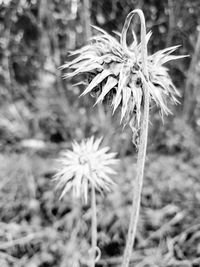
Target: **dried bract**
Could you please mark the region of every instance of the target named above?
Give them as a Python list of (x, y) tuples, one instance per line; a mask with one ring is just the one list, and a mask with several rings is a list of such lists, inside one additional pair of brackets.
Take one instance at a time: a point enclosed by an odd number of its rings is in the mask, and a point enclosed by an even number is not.
[[(132, 30), (133, 41), (130, 46), (127, 45), (126, 38), (127, 31), (132, 17), (128, 15), (121, 34), (117, 34), (116, 39), (100, 28), (93, 26), (99, 33), (99, 34), (91, 38), (91, 43), (71, 53), (76, 58), (70, 62), (65, 63), (61, 68), (73, 70), (63, 76), (69, 78), (82, 73), (88, 74), (90, 83), (81, 95), (92, 93), (97, 96), (96, 104), (109, 98), (114, 112), (121, 105), (121, 121), (124, 126), (131, 121), (131, 126), (138, 129), (140, 125), (141, 115), (143, 108), (143, 92), (145, 82), (149, 87), (151, 100), (155, 102), (160, 109), (162, 115), (170, 113), (170, 111), (166, 105), (166, 97), (170, 98), (174, 104), (178, 103), (177, 97), (179, 94), (169, 76), (167, 67), (162, 66), (167, 62), (185, 57), (185, 56), (170, 55), (180, 46), (170, 47), (159, 51), (149, 56), (147, 65), (149, 78), (145, 77), (142, 67), (142, 60), (141, 43), (138, 43), (135, 33)], [(146, 42), (147, 44), (151, 36), (151, 31), (146, 36)]]

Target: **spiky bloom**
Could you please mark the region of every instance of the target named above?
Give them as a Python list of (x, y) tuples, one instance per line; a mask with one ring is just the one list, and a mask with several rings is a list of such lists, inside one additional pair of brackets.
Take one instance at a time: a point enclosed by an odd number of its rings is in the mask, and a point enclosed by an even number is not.
[[(127, 47), (126, 36), (130, 21), (126, 20), (121, 34), (118, 34), (118, 39), (113, 37), (103, 30), (93, 26), (100, 34), (91, 38), (91, 43), (78, 50), (71, 52), (71, 56), (77, 56), (70, 62), (68, 62), (61, 67), (64, 69), (70, 69), (73, 71), (64, 75), (66, 79), (82, 73), (89, 74), (90, 82), (82, 94), (83, 95), (96, 92), (97, 96), (97, 100), (95, 104), (106, 99), (111, 99), (111, 104), (113, 108), (113, 113), (121, 105), (121, 121), (125, 125), (131, 121), (132, 127), (139, 128), (140, 124), (141, 112), (143, 109), (143, 94), (144, 84), (148, 83), (151, 100), (155, 102), (160, 109), (162, 114), (167, 114), (171, 112), (166, 105), (166, 95), (176, 104), (178, 102), (176, 97), (180, 95), (171, 80), (168, 73), (168, 69), (162, 65), (169, 61), (185, 57), (181, 56), (171, 55), (179, 46), (173, 46), (157, 52), (152, 55), (148, 56), (147, 68), (149, 79), (145, 77), (142, 67), (141, 43), (138, 43), (134, 31), (132, 31), (133, 37), (133, 43)], [(146, 36), (146, 42), (147, 44), (151, 36), (151, 31)]]
[(94, 141), (94, 137), (92, 137), (84, 141), (79, 144), (77, 142), (73, 142), (72, 146), (72, 150), (67, 150), (59, 160), (61, 166), (56, 175), (55, 176), (55, 180), (58, 182), (57, 187), (62, 188), (61, 198), (70, 190), (72, 189), (73, 195), (75, 197), (83, 197), (86, 203), (88, 196), (88, 186), (90, 182), (97, 190), (105, 190), (109, 191), (111, 187), (114, 183), (108, 175), (115, 174), (115, 172), (109, 165), (117, 164), (118, 160), (115, 157), (116, 153), (108, 153), (110, 147), (99, 148), (102, 138), (95, 140)]

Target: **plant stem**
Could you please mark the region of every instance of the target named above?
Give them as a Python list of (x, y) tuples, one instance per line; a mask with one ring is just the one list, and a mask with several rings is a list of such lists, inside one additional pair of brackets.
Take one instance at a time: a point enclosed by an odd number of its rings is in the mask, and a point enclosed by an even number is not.
[(92, 244), (91, 261), (91, 267), (95, 267), (96, 254), (97, 240), (97, 216), (96, 201), (96, 197), (95, 188), (93, 184), (91, 186), (92, 191), (91, 194), (92, 194), (91, 197), (92, 216)]
[(196, 65), (200, 58), (200, 30), (199, 30), (194, 52), (194, 53), (191, 60), (190, 66), (188, 71), (186, 83), (184, 91), (183, 114), (185, 121), (191, 125), (194, 121), (194, 115), (195, 109), (197, 105), (197, 101), (198, 95), (197, 96), (198, 84), (199, 82)]
[[(132, 250), (134, 244), (136, 232), (137, 225), (139, 217), (140, 204), (141, 200), (141, 196), (143, 181), (144, 171), (146, 152), (148, 132), (149, 110), (149, 90), (147, 82), (143, 82), (143, 92), (144, 108), (141, 120), (140, 139), (138, 154), (137, 163), (137, 168), (136, 179), (134, 185), (133, 192), (132, 207), (129, 227), (127, 240), (123, 258), (122, 267), (128, 267), (130, 261)], [(146, 34), (145, 20), (143, 12), (140, 10), (135, 10), (131, 12), (129, 17), (127, 17), (127, 23), (129, 23), (135, 13), (139, 15), (141, 22), (141, 38), (142, 60), (142, 67), (144, 75), (144, 79), (148, 80), (147, 61), (147, 47), (145, 38)]]

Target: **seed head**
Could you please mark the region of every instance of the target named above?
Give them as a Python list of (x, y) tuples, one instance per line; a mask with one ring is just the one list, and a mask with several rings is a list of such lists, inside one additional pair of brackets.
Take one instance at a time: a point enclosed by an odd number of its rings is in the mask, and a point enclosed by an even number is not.
[(72, 150), (67, 150), (59, 160), (60, 164), (60, 168), (55, 176), (55, 180), (58, 182), (57, 186), (63, 190), (60, 199), (71, 189), (74, 197), (83, 197), (86, 203), (88, 198), (88, 186), (90, 182), (98, 190), (105, 190), (110, 191), (111, 187), (114, 183), (108, 175), (115, 174), (115, 172), (109, 165), (117, 164), (118, 160), (115, 159), (116, 153), (108, 153), (109, 147), (99, 148), (102, 138), (95, 140), (94, 141), (94, 137), (92, 137), (84, 141), (79, 144), (77, 142), (73, 142), (72, 146)]
[[(142, 58), (141, 43), (137, 41), (136, 34), (132, 30), (133, 40), (132, 44), (128, 47), (126, 40), (126, 34), (133, 15), (128, 14), (121, 34), (117, 34), (116, 39), (103, 30), (93, 25), (99, 34), (91, 38), (91, 42), (87, 45), (71, 53), (74, 56), (78, 56), (73, 60), (63, 65), (62, 68), (73, 70), (63, 76), (69, 78), (82, 73), (88, 74), (90, 83), (81, 95), (89, 93), (95, 94), (97, 98), (96, 103), (109, 99), (114, 113), (118, 107), (121, 107), (121, 121), (124, 126), (131, 121), (132, 127), (139, 128), (140, 124), (141, 112), (143, 109), (143, 92), (145, 83), (149, 88), (151, 100), (161, 109), (161, 115), (171, 113), (166, 104), (166, 97), (170, 98), (174, 104), (178, 103), (177, 97), (179, 94), (171, 80), (168, 73), (168, 69), (162, 65), (170, 61), (185, 57), (185, 56), (170, 55), (180, 46), (175, 46), (164, 49), (148, 56), (147, 69), (149, 78), (145, 77), (142, 65)], [(146, 36), (147, 45), (152, 34), (150, 31)]]

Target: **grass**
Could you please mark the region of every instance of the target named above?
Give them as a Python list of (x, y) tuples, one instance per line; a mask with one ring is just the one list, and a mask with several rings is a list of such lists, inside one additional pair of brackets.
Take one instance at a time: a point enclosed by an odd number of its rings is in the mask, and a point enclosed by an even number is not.
[[(88, 260), (88, 251), (90, 247), (90, 218), (91, 212), (90, 205), (80, 206), (79, 202), (72, 201), (67, 195), (64, 200), (59, 203), (51, 178), (54, 173), (52, 162), (56, 152), (50, 153), (44, 157), (37, 154), (17, 153), (9, 153), (1, 154), (0, 166), (1, 170), (1, 200), (0, 204), (1, 224), (0, 258), (5, 266), (24, 266), (57, 267), (68, 266), (72, 266), (70, 262), (75, 261), (82, 255), (82, 267)], [(200, 185), (198, 180), (200, 175), (199, 158), (197, 154), (186, 161), (184, 152), (174, 155), (166, 155), (152, 152), (148, 155), (142, 199), (141, 216), (139, 220), (138, 232), (136, 236), (135, 251), (131, 259), (131, 264), (136, 263), (140, 266), (162, 266), (166, 267), (173, 266), (198, 266), (200, 254), (198, 245), (200, 240), (199, 236), (200, 230), (199, 220), (200, 202)], [(102, 252), (102, 257), (97, 266), (120, 266), (128, 225), (128, 211), (131, 207), (131, 197), (129, 185), (136, 170), (132, 162), (132, 156), (125, 156), (118, 167), (119, 174), (116, 179), (120, 189), (115, 191), (104, 198), (97, 194), (97, 200), (99, 204), (98, 217), (98, 231), (99, 235), (98, 244)]]

